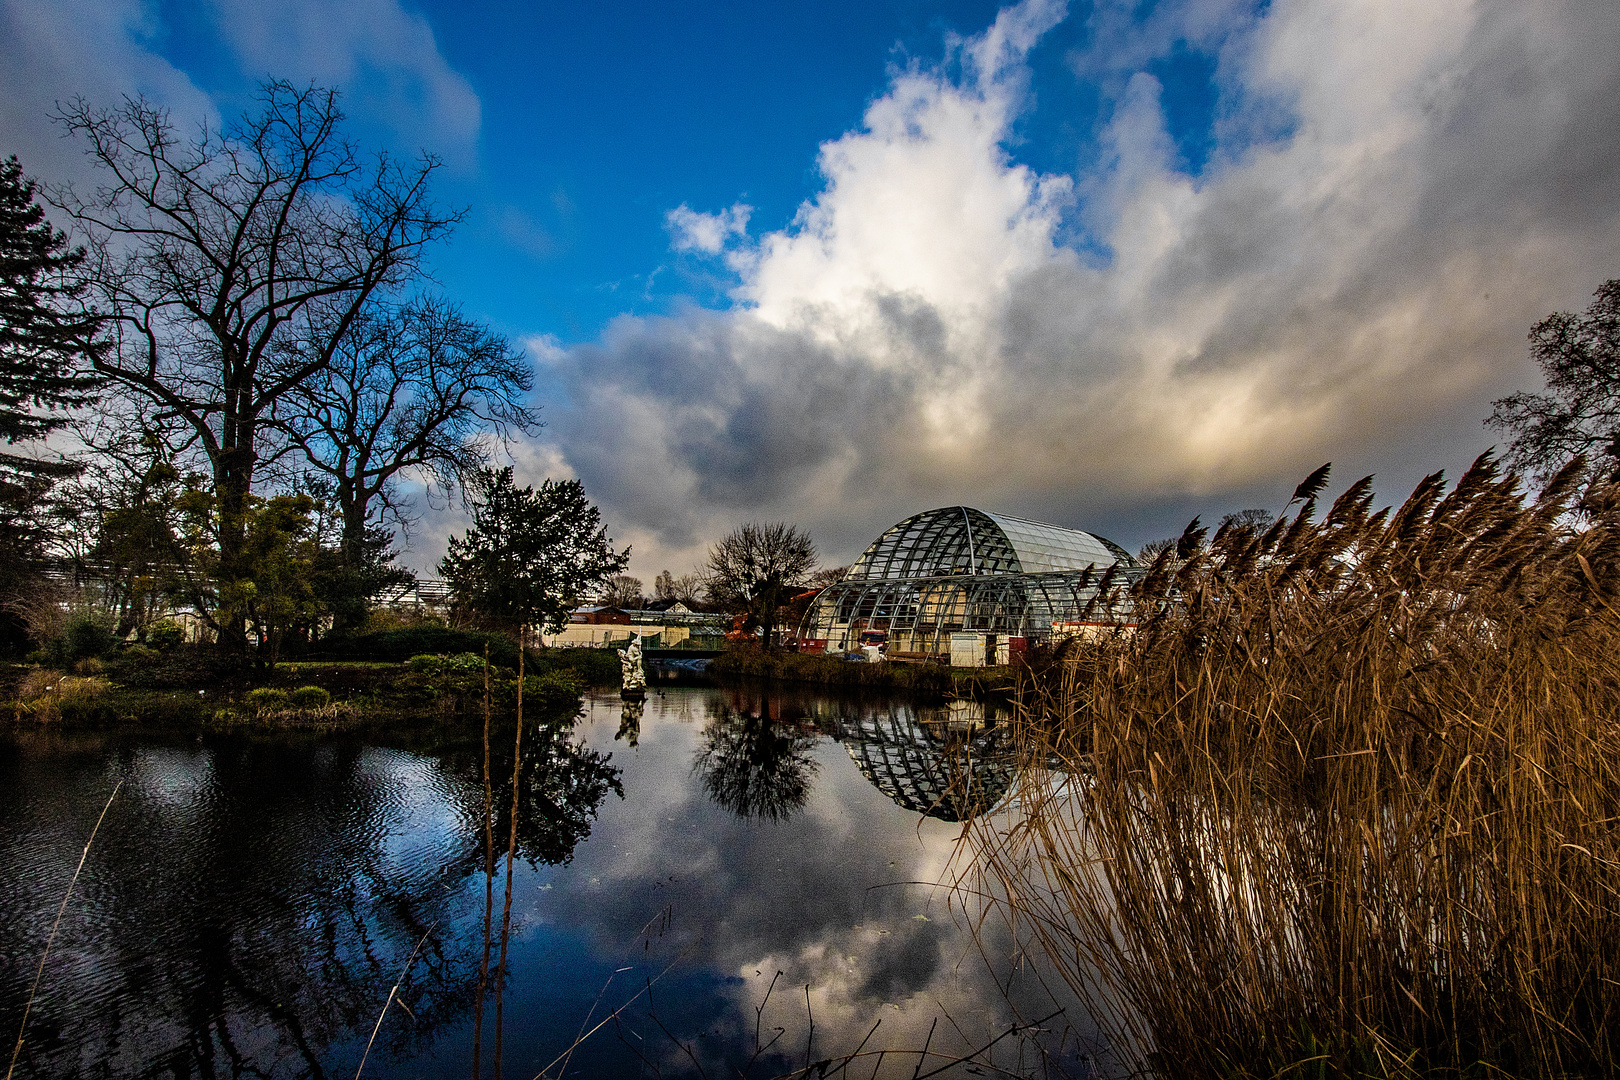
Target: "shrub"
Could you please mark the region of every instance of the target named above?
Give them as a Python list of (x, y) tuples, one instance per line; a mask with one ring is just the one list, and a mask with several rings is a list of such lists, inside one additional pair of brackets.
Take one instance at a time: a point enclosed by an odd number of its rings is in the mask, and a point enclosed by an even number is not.
[(291, 703), (294, 707), (304, 709), (322, 709), (331, 703), (331, 695), (327, 690), (319, 686), (305, 685), (294, 689), (288, 696)]
[(256, 711), (266, 711), (285, 708), (291, 704), (292, 698), (288, 692), (278, 688), (262, 687), (248, 691), (243, 697), (244, 703)]
[(211, 644), (183, 643), (161, 651), (136, 644), (127, 644), (110, 658), (108, 671), (115, 681), (125, 686), (142, 689), (213, 689), (239, 682), (245, 676), (240, 662), (217, 651)]
[(515, 668), (517, 663), (517, 649), (514, 641), (500, 634), (457, 630), (438, 626), (419, 625), (405, 628), (332, 639), (322, 643), (308, 655), (312, 658), (402, 663), (418, 655), (454, 655), (468, 653), (478, 656), (480, 664), (487, 644), (492, 664)]
[(170, 619), (163, 619), (149, 627), (146, 634), (146, 642), (153, 648), (160, 650), (170, 649), (184, 643), (184, 628), (177, 622)]
[(745, 676), (845, 686), (884, 686), (905, 688), (922, 692), (943, 692), (954, 686), (952, 671), (942, 665), (890, 663), (873, 664), (847, 661), (835, 656), (808, 655), (775, 650), (767, 651), (755, 645), (733, 646), (715, 659), (709, 669), (714, 674), (724, 676)]
[(622, 676), (619, 650), (596, 648), (546, 648), (527, 650), (527, 668), (529, 673), (539, 675), (553, 672), (568, 673), (583, 686), (618, 686)]
[(69, 667), (78, 661), (110, 652), (118, 642), (111, 614), (96, 609), (81, 607), (68, 611), (62, 618), (59, 630), (52, 636), (42, 639), (38, 659), (48, 667)]
[(86, 610), (70, 613), (65, 623), (63, 635), (65, 659), (72, 661), (99, 656), (111, 650), (118, 641), (110, 614)]
[(468, 652), (449, 656), (424, 654), (411, 657), (406, 663), (406, 667), (411, 671), (429, 675), (436, 675), (458, 673), (482, 672), (485, 662), (483, 656)]

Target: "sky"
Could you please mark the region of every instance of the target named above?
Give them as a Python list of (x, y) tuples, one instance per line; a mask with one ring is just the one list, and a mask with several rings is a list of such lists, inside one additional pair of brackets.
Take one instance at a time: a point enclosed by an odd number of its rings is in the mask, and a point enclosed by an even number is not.
[[(147, 94), (181, 122), (239, 114), (269, 75), (340, 87), (354, 137), (366, 145), (441, 156), (440, 201), (468, 210), (464, 224), (430, 259), (435, 287), (528, 351), (545, 428), (512, 450), (520, 481), (579, 477), (640, 577), (692, 569), (711, 541), (744, 521), (788, 520), (810, 531), (827, 566), (848, 562), (886, 526), (921, 510), (960, 503), (1096, 531), (1130, 548), (1240, 507), (1280, 509), (1301, 477), (1330, 460), (1336, 489), (1369, 472), (1390, 501), (1436, 468), (1454, 475), (1501, 436), (1481, 426), (1494, 398), (1539, 384), (1525, 335), (1548, 312), (1579, 309), (1620, 267), (1620, 12), (1612, 0), (1364, 2), (1349, 0), (956, 3), (602, 4), (292, 0), (0, 0), (0, 147), (45, 181), (94, 182), (81, 150), (49, 118), (58, 101)], [(425, 512), (404, 561), (429, 570), (460, 516)]]

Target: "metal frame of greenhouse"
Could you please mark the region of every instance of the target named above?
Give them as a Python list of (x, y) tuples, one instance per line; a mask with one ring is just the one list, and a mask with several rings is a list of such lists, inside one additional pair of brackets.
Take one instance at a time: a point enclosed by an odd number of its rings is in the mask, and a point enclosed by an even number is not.
[(1055, 628), (1085, 623), (1120, 626), (1131, 619), (1115, 597), (1098, 604), (1099, 587), (1139, 577), (1144, 571), (1122, 547), (1090, 533), (955, 505), (918, 514), (891, 527), (874, 541), (838, 582), (817, 594), (800, 629), (800, 640), (824, 641), (828, 650), (845, 651), (858, 646), (861, 631), (880, 630), (887, 633), (889, 654), (938, 654), (948, 652), (951, 634), (967, 631), (1031, 640), (1049, 640)]

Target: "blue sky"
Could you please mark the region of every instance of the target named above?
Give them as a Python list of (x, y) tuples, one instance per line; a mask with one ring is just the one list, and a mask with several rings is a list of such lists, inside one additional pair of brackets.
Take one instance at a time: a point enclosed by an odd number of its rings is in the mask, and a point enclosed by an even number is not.
[[(958, 3), (566, 5), (335, 0), (0, 0), (0, 141), (42, 179), (85, 181), (85, 163), (46, 119), (54, 100), (144, 92), (186, 118), (238, 113), (265, 74), (342, 86), (356, 137), (403, 152), (427, 145), (446, 160), (439, 193), (469, 217), (433, 265), (443, 290), (529, 350), (548, 427), (513, 453), (522, 477), (580, 476), (644, 576), (691, 567), (713, 538), (743, 520), (788, 519), (809, 527), (830, 563), (845, 561), (884, 526), (921, 509), (958, 502), (1094, 529), (1130, 546), (1243, 505), (1279, 506), (1300, 476), (1331, 459), (1341, 483), (1371, 471), (1391, 499), (1432, 468), (1458, 469), (1492, 441), (1480, 424), (1493, 398), (1534, 383), (1524, 333), (1549, 310), (1578, 308), (1620, 264), (1620, 9), (1607, 1), (1436, 0), (1420, 5), (1351, 0)], [(412, 564), (428, 567), (458, 519), (429, 513), (413, 541)]]
[[(939, 62), (946, 37), (981, 33), (999, 11), (993, 2), (945, 4), (907, 0), (881, 3), (548, 5), (435, 3), (403, 8), (427, 23), (446, 66), (465, 79), (481, 108), (475, 137), (453, 124), (438, 132), (397, 121), (393, 110), (351, 100), (354, 129), (369, 141), (409, 153), (424, 144), (449, 160), (439, 188), (447, 202), (470, 209), (468, 223), (434, 261), (446, 288), (511, 333), (549, 332), (564, 344), (591, 340), (618, 314), (669, 313), (684, 303), (726, 308), (736, 276), (671, 251), (666, 215), (676, 205), (713, 209), (746, 202), (755, 229), (780, 230), (821, 187), (814, 148), (848, 130), (885, 87), (891, 67)], [(1080, 78), (1067, 61), (1091, 36), (1085, 18), (1070, 18), (1047, 34), (1032, 53), (1029, 104), (1006, 145), (1011, 158), (1044, 172), (1073, 171), (1096, 146), (1108, 80)], [(158, 5), (157, 50), (228, 111), (247, 109), (258, 69), (237, 59), (215, 9), (203, 3)], [(1146, 66), (1161, 82), (1168, 127), (1189, 173), (1201, 171), (1211, 142), (1215, 103), (1214, 56), (1182, 41)], [(321, 64), (308, 63), (305, 77), (325, 81)], [(362, 70), (353, 81), (382, 81)]]

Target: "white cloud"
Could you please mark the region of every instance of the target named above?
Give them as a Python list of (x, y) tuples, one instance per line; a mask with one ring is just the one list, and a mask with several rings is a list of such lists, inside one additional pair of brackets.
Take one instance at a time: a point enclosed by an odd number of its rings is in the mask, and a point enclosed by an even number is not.
[(685, 203), (666, 213), (666, 226), (672, 234), (672, 248), (677, 251), (696, 251), (708, 254), (719, 254), (733, 237), (741, 238), (746, 237), (747, 226), (753, 207), (740, 202), (715, 214), (691, 210)]
[(161, 32), (161, 24), (152, 6), (139, 0), (0, 0), (0, 129), (6, 140), (0, 154), (17, 154), (27, 173), (57, 181), (83, 181), (91, 176), (80, 145), (64, 140), (49, 118), (60, 103), (81, 96), (96, 105), (115, 106), (122, 95), (142, 93), (186, 118), (217, 120), (213, 103), (184, 73), (155, 53), (151, 43)]
[[(1620, 11), (1607, 3), (1347, 5), (1328, 0), (1284, 0), (1257, 14), (1221, 3), (1166, 4), (1145, 27), (1099, 12), (1092, 54), (1070, 58), (1075, 71), (1115, 71), (1101, 151), (1070, 174), (1037, 174), (1005, 150), (1027, 98), (1025, 55), (1062, 9), (1033, 1), (1004, 10), (984, 36), (949, 42), (945, 64), (899, 70), (857, 129), (821, 147), (822, 190), (787, 227), (741, 250), (736, 310), (618, 322), (598, 344), (575, 350), (570, 409), (553, 415), (558, 444), (615, 520), (647, 535), (645, 571), (664, 553), (683, 556), (742, 518), (785, 517), (810, 526), (832, 558), (846, 557), (885, 524), (925, 507), (962, 501), (1128, 534), (1165, 526), (1167, 514), (1282, 498), (1303, 473), (1330, 458), (1345, 472), (1381, 471), (1384, 491), (1482, 450), (1490, 398), (1529, 380), (1523, 335), (1549, 309), (1577, 307), (1620, 263), (1620, 70), (1607, 61), (1620, 43)], [(1200, 179), (1176, 171), (1154, 78), (1141, 68), (1188, 34), (1219, 54), (1216, 144)], [(1082, 255), (1062, 239), (1078, 230), (1109, 256)], [(718, 251), (727, 237), (715, 225), (702, 250)]]
[(397, 0), (280, 0), (274, 4), (255, 0), (212, 0), (219, 31), (230, 43), (245, 74), (256, 79), (268, 75), (344, 88), (347, 109), (383, 120), (409, 145), (415, 144), (440, 153), (454, 166), (469, 167), (475, 161), (481, 122), (481, 102), (466, 78), (452, 68), (441, 52), (430, 24), (422, 15), (406, 11)]
[(201, 12), (183, 7), (166, 11), (145, 0), (0, 0), (0, 128), (7, 142), (0, 152), (17, 153), (30, 173), (60, 181), (95, 182), (78, 143), (64, 139), (49, 119), (59, 103), (81, 96), (97, 107), (116, 107), (123, 96), (141, 94), (169, 109), (182, 133), (203, 121), (219, 123), (220, 106), (165, 55), (166, 15), (200, 21), (200, 36), (219, 34), (223, 49), (250, 83), (271, 76), (340, 87), (346, 112), (393, 129), (407, 153), (421, 147), (440, 153), (452, 166), (467, 167), (475, 161), (482, 106), (469, 84), (442, 56), (426, 19), (405, 11), (396, 0), (297, 0), (270, 4), (231, 0), (210, 0)]

